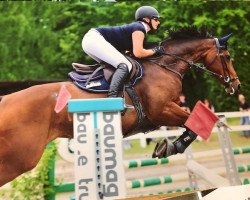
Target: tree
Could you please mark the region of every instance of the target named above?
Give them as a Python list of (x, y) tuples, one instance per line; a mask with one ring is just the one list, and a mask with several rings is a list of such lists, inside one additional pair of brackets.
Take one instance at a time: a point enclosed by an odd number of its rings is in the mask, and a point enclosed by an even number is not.
[[(231, 32), (235, 35), (229, 40), (229, 50), (234, 60), (234, 66), (242, 83), (243, 94), (250, 98), (250, 86), (248, 78), (249, 74), (248, 69), (250, 45), (248, 40), (250, 33), (249, 29), (250, 9), (249, 2), (245, 1), (227, 1), (226, 3), (222, 1), (163, 1), (146, 2), (144, 1), (124, 1), (113, 3), (88, 1), (71, 3), (29, 2), (5, 2), (0, 5), (0, 51), (1, 57), (0, 61), (1, 71), (0, 79), (5, 80), (48, 79), (66, 79), (72, 62), (76, 62), (89, 63), (94, 62), (82, 52), (81, 41), (83, 36), (90, 28), (94, 27), (114, 25), (119, 25), (134, 21), (134, 12), (139, 6), (146, 5), (151, 5), (158, 9), (162, 17), (161, 29), (154, 35), (148, 35), (147, 40), (159, 42), (168, 36), (167, 29), (185, 26), (194, 25), (198, 27), (206, 26), (210, 32), (216, 37), (221, 37)], [(215, 107), (217, 111), (230, 110), (234, 110), (238, 109), (238, 105), (237, 98), (233, 98), (225, 94), (223, 87), (218, 87), (218, 83), (212, 78), (204, 74), (198, 74), (191, 70), (191, 72), (187, 73), (184, 80), (184, 91), (193, 105), (199, 99), (205, 98), (213, 99)]]

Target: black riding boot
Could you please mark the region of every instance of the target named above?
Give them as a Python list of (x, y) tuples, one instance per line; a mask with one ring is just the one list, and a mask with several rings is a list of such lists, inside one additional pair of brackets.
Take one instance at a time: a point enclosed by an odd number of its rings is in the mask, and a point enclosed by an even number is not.
[(152, 156), (153, 158), (158, 157), (158, 158), (167, 157), (174, 155), (178, 153), (183, 153), (188, 146), (197, 138), (197, 134), (196, 134), (189, 129), (187, 127), (187, 130), (177, 139), (172, 143), (168, 143), (167, 139), (162, 140), (161, 142), (157, 144), (155, 148)]
[[(119, 92), (123, 88), (125, 80), (127, 79), (129, 74), (129, 70), (127, 65), (123, 63), (119, 64), (114, 74), (113, 75), (110, 85), (110, 87), (108, 93), (108, 97), (111, 98), (117, 97)], [(125, 110), (133, 110), (134, 108), (134, 107), (125, 103), (124, 102), (124, 106)]]
[(129, 74), (129, 70), (127, 65), (123, 63), (122, 63), (120, 64), (119, 64), (116, 70), (113, 75), (110, 85), (110, 87), (108, 93), (108, 97), (117, 97), (120, 90), (123, 88), (125, 80), (127, 79)]

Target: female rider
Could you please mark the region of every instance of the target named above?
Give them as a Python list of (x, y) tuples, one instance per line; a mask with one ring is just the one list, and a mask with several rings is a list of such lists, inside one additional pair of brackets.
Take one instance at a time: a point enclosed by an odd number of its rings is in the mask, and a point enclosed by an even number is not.
[(151, 56), (155, 54), (160, 55), (164, 53), (164, 49), (160, 45), (152, 49), (144, 49), (143, 44), (145, 37), (148, 32), (153, 30), (157, 30), (158, 26), (160, 23), (159, 19), (160, 15), (156, 9), (150, 6), (142, 6), (136, 10), (135, 14), (135, 18), (136, 22), (120, 26), (106, 27), (93, 28), (88, 31), (83, 38), (82, 43), (82, 47), (85, 53), (86, 53), (98, 62), (103, 61), (113, 66), (116, 70), (113, 75), (108, 92), (108, 97), (117, 97), (118, 93), (124, 86), (124, 82), (127, 78), (132, 68), (132, 65), (121, 52), (129, 51), (133, 53), (135, 57), (140, 58)]

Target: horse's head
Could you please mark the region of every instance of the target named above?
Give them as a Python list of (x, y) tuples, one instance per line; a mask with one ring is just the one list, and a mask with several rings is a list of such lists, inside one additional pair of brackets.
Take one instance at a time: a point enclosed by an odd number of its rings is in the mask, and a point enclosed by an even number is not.
[(215, 73), (215, 74), (218, 79), (225, 87), (225, 91), (230, 94), (234, 94), (239, 92), (240, 88), (240, 82), (238, 77), (234, 69), (231, 57), (227, 49), (227, 43), (228, 39), (233, 35), (231, 34), (221, 38), (214, 38), (215, 44), (215, 48), (210, 49), (206, 54), (204, 57), (204, 64), (206, 65), (207, 69)]
[[(173, 30), (168, 30), (170, 38), (159, 43), (165, 48), (165, 52), (162, 57), (159, 57), (159, 59), (163, 59), (159, 62), (154, 59), (152, 62), (173, 72), (180, 76), (181, 79), (186, 72), (186, 71), (192, 67), (199, 69), (201, 69), (211, 75), (215, 76), (225, 87), (225, 91), (230, 94), (234, 94), (239, 92), (240, 88), (240, 82), (234, 69), (232, 61), (229, 53), (227, 47), (227, 43), (228, 39), (233, 35), (231, 34), (221, 38), (214, 38), (208, 33), (204, 27), (199, 30), (195, 27), (184, 27), (179, 29)], [(194, 62), (196, 62), (202, 60), (203, 64), (198, 64)], [(171, 66), (173, 65), (177, 66), (174, 68)], [(178, 60), (181, 61), (178, 64)]]

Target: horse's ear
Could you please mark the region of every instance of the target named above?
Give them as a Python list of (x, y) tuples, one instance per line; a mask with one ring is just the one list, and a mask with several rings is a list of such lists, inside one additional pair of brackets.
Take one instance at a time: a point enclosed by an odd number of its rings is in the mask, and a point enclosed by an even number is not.
[(227, 44), (227, 40), (234, 34), (231, 33), (223, 37), (218, 39), (220, 45), (223, 46)]

